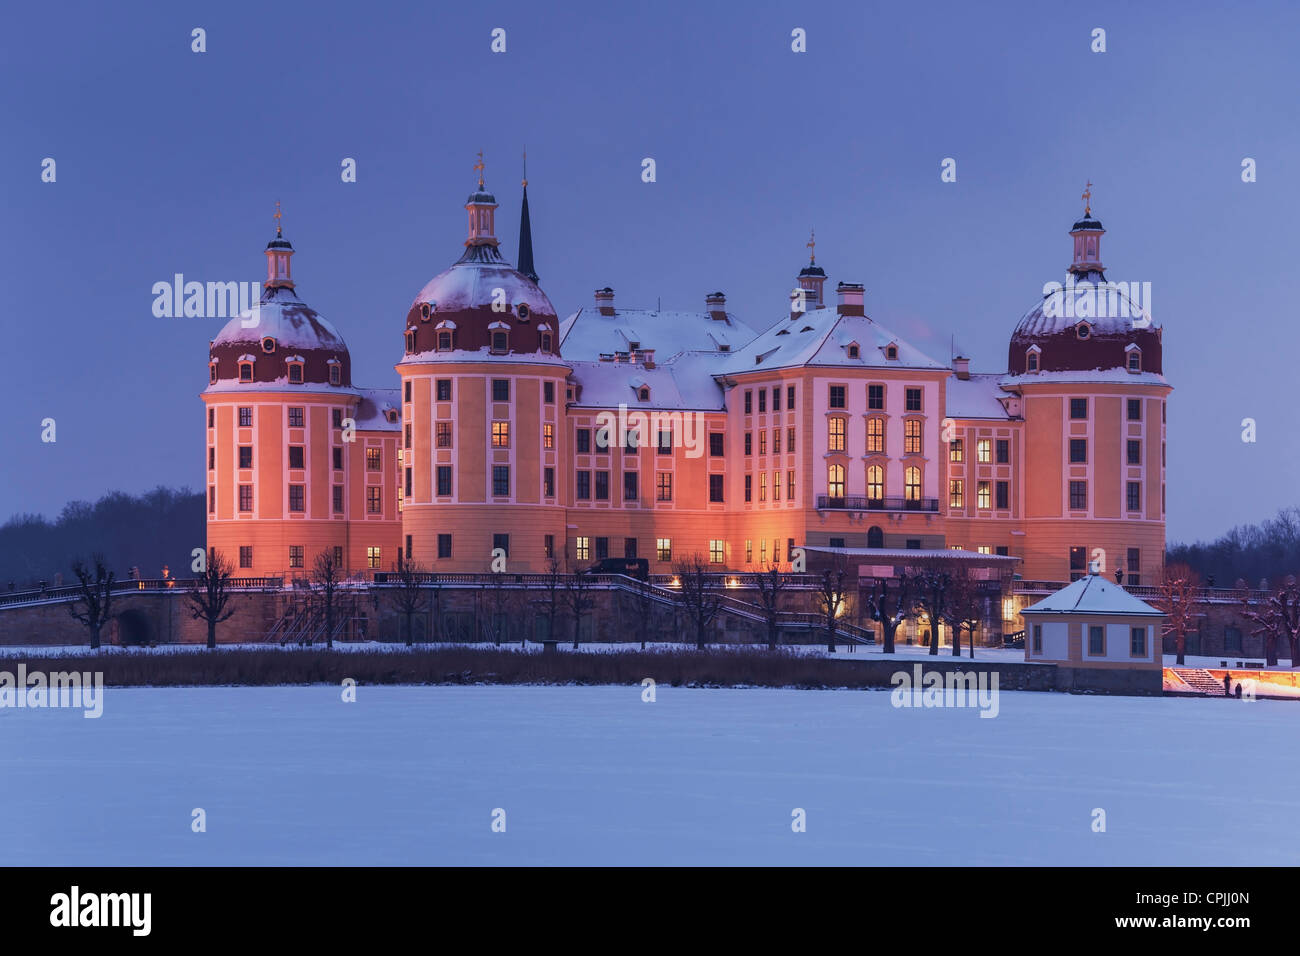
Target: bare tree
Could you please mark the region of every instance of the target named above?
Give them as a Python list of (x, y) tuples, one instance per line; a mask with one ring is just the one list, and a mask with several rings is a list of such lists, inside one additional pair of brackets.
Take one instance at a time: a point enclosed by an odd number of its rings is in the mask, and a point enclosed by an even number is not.
[(223, 553), (210, 548), (203, 574), (192, 582), (188, 596), (192, 618), (206, 621), (208, 649), (215, 649), (217, 625), (231, 617), (237, 608), (227, 606), (232, 596), (229, 589), (233, 566)]
[(823, 616), (828, 652), (835, 652), (836, 620), (845, 605), (845, 592), (846, 570), (843, 562), (837, 560), (833, 565), (823, 569), (817, 593), (817, 599), (820, 612)]
[(594, 598), (591, 592), (592, 581), (589, 576), (580, 572), (570, 574), (565, 581), (565, 604), (573, 619), (573, 648), (578, 650), (579, 644), (581, 623), (586, 614), (594, 607)]
[(561, 562), (553, 555), (547, 563), (544, 581), (545, 597), (541, 600), (542, 616), (547, 622), (546, 640), (556, 641), (557, 622), (565, 601), (564, 579)]
[(945, 618), (954, 633), (953, 656), (960, 656), (961, 635), (963, 630), (967, 632), (969, 643), (969, 655), (972, 660), (975, 656), (975, 633), (982, 622), (984, 599), (977, 580), (967, 564), (960, 562), (950, 570), (949, 602)]
[(483, 622), (484, 636), (499, 646), (501, 644), (505, 628), (505, 572), (490, 571), (490, 585), (485, 583), (482, 588), (489, 608), (487, 620)]
[(673, 566), (674, 572), (680, 583), (678, 600), (695, 627), (697, 648), (703, 650), (708, 641), (709, 629), (722, 607), (722, 596), (718, 591), (702, 556), (697, 553), (692, 556), (675, 562)]
[(415, 616), (427, 607), (428, 601), (425, 584), (426, 572), (422, 565), (406, 560), (403, 550), (399, 549), (397, 561), (394, 567), (397, 586), (391, 593), (396, 608), (403, 617), (406, 625), (406, 646), (413, 646), (413, 623)]
[(767, 631), (769, 650), (775, 650), (779, 643), (779, 615), (781, 611), (782, 596), (786, 589), (786, 580), (775, 564), (759, 572), (749, 574), (750, 580), (757, 592)]
[(1166, 616), (1162, 634), (1174, 636), (1178, 665), (1185, 664), (1186, 635), (1194, 628), (1196, 619), (1201, 616), (1197, 608), (1201, 593), (1201, 580), (1199, 574), (1185, 563), (1166, 564), (1155, 604)]
[(93, 572), (80, 557), (73, 562), (72, 569), (77, 579), (80, 596), (68, 605), (72, 617), (86, 626), (89, 632), (91, 649), (100, 649), (102, 629), (110, 619), (111, 592), (115, 577), (113, 572), (107, 569), (104, 556), (98, 553), (92, 556)]
[(649, 581), (637, 578), (634, 586), (633, 599), (636, 633), (641, 645), (641, 650), (645, 650), (648, 636), (654, 629), (656, 619), (659, 614), (652, 588)]
[(894, 578), (880, 578), (875, 582), (868, 597), (870, 618), (881, 623), (884, 641), (884, 653), (895, 654), (895, 640), (897, 628), (914, 612), (916, 578), (904, 569)]
[[(928, 618), (931, 628), (929, 656), (937, 656), (941, 638), (941, 628), (949, 607), (949, 591), (951, 583), (951, 575), (945, 563), (935, 560), (919, 563), (915, 570), (916, 578), (916, 606), (919, 611), (923, 611)], [(959, 656), (959, 647), (955, 647), (954, 651)]]
[(336, 561), (332, 549), (326, 548), (317, 555), (312, 569), (310, 585), (318, 600), (318, 608), (324, 618), (327, 646), (332, 649), (332, 643), (336, 613), (338, 609), (338, 592), (342, 577), (342, 570)]
[(1287, 641), (1292, 669), (1300, 665), (1300, 592), (1294, 575), (1288, 575), (1281, 586), (1265, 597), (1260, 598), (1255, 609), (1243, 611), (1243, 616), (1257, 625), (1251, 632), (1261, 636), (1264, 641), (1268, 666), (1275, 666), (1278, 662), (1277, 645), (1283, 638)]

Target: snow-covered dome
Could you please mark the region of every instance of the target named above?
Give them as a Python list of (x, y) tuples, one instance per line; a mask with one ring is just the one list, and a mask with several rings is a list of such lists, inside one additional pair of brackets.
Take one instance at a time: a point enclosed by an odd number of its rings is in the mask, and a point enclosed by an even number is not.
[[(347, 346), (335, 327), (303, 302), (291, 286), (283, 285), (265, 288), (259, 304), (231, 319), (211, 343), (210, 360), (216, 367), (213, 382), (250, 383), (246, 372), (241, 378), (241, 365), (252, 363), (251, 383), (310, 384), (350, 387), (350, 358)], [(300, 371), (291, 370), (292, 364), (300, 364)]]
[[(480, 180), (478, 188), (468, 197), (469, 235), (463, 255), (456, 263), (430, 280), (414, 299), (404, 320), (405, 354), (429, 356), (439, 353), (483, 351), (495, 355), (524, 354), (559, 354), (559, 325), (553, 304), (532, 278), (513, 266), (500, 254), (494, 228), (495, 199)], [(531, 271), (531, 239), (525, 210), (521, 230), (521, 253)]]
[(1063, 280), (1047, 284), (1039, 301), (1019, 320), (1010, 338), (1007, 369), (1012, 375), (1043, 372), (1123, 369), (1134, 372), (1161, 373), (1161, 331), (1150, 314), (1150, 284), (1108, 281), (1100, 257), (1100, 241), (1105, 229), (1088, 211), (1069, 230), (1074, 242), (1074, 258)]

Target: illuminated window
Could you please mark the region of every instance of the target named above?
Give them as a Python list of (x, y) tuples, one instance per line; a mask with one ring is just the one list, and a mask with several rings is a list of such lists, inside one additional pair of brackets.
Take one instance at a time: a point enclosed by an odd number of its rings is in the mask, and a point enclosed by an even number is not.
[(955, 439), (950, 442), (950, 462), (959, 463), (963, 462), (964, 458), (964, 448), (962, 439)]
[(949, 507), (952, 509), (960, 509), (964, 507), (963, 481), (958, 479), (950, 480), (950, 500)]
[(982, 510), (986, 510), (991, 508), (991, 481), (979, 481), (977, 484), (977, 507)]
[(991, 463), (991, 441), (988, 439), (979, 439), (977, 442), (977, 463)]
[(845, 419), (837, 417), (833, 417), (828, 420), (828, 450), (832, 452), (841, 452), (845, 450)]
[(767, 455), (767, 431), (761, 431), (758, 434), (759, 442), (758, 455)]
[(438, 422), (435, 427), (436, 443), (437, 447), (444, 448), (448, 448), (452, 447), (452, 422)]
[(723, 564), (725, 553), (724, 541), (720, 539), (711, 539), (709, 543), (709, 559), (711, 564)]
[(878, 502), (884, 498), (884, 469), (878, 465), (872, 465), (867, 468), (867, 496), (871, 501)]
[(883, 453), (885, 449), (885, 420), (876, 416), (867, 420), (866, 449), (868, 453)]
[(791, 470), (787, 472), (787, 485), (786, 494), (787, 500), (793, 500), (795, 496), (795, 471)]
[(845, 494), (845, 471), (844, 466), (837, 464), (831, 464), (828, 469), (828, 493), (831, 498), (843, 498)]
[(795, 428), (792, 426), (787, 429), (786, 447), (787, 453), (793, 453), (795, 450)]
[(779, 455), (781, 452), (781, 433), (780, 429), (774, 429), (772, 433), (773, 451), (773, 455)]
[(382, 471), (382, 466), (381, 449), (374, 447), (365, 448), (366, 471)]
[(510, 424), (506, 421), (492, 421), (492, 446), (504, 448), (509, 447), (510, 429)]
[(575, 538), (575, 556), (578, 561), (585, 561), (590, 560), (590, 538), (582, 535)]
[(773, 473), (773, 501), (779, 501), (781, 496), (781, 475), (779, 471)]
[(918, 419), (909, 419), (904, 422), (904, 454), (920, 454), (922, 450), (922, 422)]
[(664, 562), (672, 561), (672, 547), (670, 538), (656, 538), (656, 552), (657, 560)]
[(377, 546), (367, 546), (367, 560), (368, 568), (373, 569), (377, 569), (381, 568), (381, 547)]
[(745, 540), (745, 564), (753, 564), (753, 549), (752, 540)]
[(759, 493), (758, 500), (764, 503), (767, 499), (767, 472), (763, 472), (759, 474)]
[(543, 449), (554, 449), (554, 425), (551, 423), (543, 423)]
[(905, 478), (904, 487), (906, 499), (914, 501), (919, 500), (921, 496), (921, 472), (919, 468), (915, 466), (910, 466), (905, 471)]
[(660, 472), (656, 474), (656, 500), (666, 502), (672, 500), (672, 484), (673, 476), (671, 472)]

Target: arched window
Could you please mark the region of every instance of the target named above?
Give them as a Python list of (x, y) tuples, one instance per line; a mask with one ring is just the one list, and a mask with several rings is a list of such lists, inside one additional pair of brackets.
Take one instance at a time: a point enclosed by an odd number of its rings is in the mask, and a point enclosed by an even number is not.
[(1141, 353), (1140, 349), (1132, 349), (1128, 352), (1127, 367), (1130, 372), (1141, 372), (1142, 368), (1141, 361)]
[(416, 349), (416, 337), (414, 331), (408, 331), (405, 336), (406, 342), (406, 351), (409, 355), (415, 353)]
[(452, 348), (452, 332), (444, 330), (438, 332), (437, 343), (437, 351), (450, 351)]
[(253, 379), (253, 364), (250, 362), (241, 362), (239, 366), (239, 380), (242, 382), (251, 382)]
[(884, 472), (882, 467), (878, 465), (872, 465), (867, 468), (867, 496), (871, 503), (878, 503), (883, 501), (884, 495)]
[(1026, 354), (1026, 372), (1036, 373), (1039, 369), (1039, 355), (1038, 351), (1034, 349), (1029, 349)]
[(845, 495), (845, 470), (843, 465), (837, 464), (831, 464), (828, 469), (828, 495), (833, 499), (843, 499)]
[(877, 526), (873, 526), (868, 530), (867, 537), (867, 548), (879, 549), (884, 547), (883, 532), (881, 528)]
[(909, 466), (905, 471), (905, 496), (908, 501), (919, 501), (921, 496), (921, 472), (919, 467), (915, 466)]
[(331, 385), (337, 386), (341, 384), (341, 370), (339, 364), (331, 364), (329, 367), (329, 380)]
[(212, 362), (210, 365), (210, 383), (216, 383), (218, 376), (218, 366), (216, 362)]

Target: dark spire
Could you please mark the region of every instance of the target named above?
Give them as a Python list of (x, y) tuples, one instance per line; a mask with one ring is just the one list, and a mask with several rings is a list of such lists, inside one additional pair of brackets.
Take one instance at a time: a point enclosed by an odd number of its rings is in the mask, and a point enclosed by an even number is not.
[(518, 271), (535, 283), (539, 280), (535, 270), (532, 243), (530, 219), (527, 195), (526, 159), (526, 152), (524, 158), (524, 177), (522, 181), (523, 191), (521, 210)]

